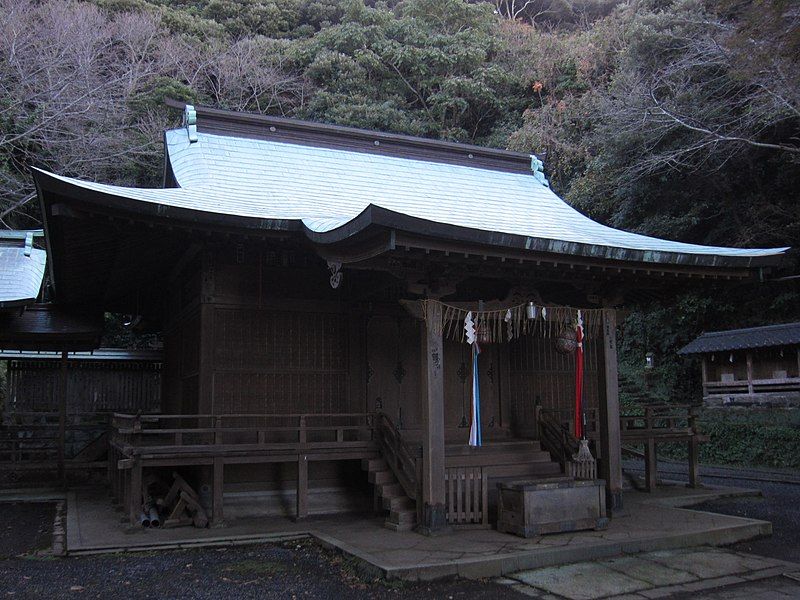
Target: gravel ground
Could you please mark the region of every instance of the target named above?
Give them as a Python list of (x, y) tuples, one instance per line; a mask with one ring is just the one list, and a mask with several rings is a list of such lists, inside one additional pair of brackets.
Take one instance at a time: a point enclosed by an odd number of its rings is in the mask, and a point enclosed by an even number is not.
[(24, 555), (37, 555), (50, 550), (52, 543), (52, 531), (55, 512), (55, 504), (51, 503), (0, 503), (0, 559)]
[(773, 536), (742, 542), (732, 547), (738, 550), (794, 562), (800, 562), (800, 485), (771, 483), (729, 479), (719, 485), (742, 487), (756, 487), (762, 491), (764, 497), (747, 497), (723, 499), (698, 505), (691, 508), (729, 515), (745, 517), (770, 521), (773, 525)]
[[(789, 471), (703, 467), (702, 472), (726, 477), (710, 477), (705, 480), (709, 485), (757, 489), (762, 491), (763, 497), (745, 497), (721, 499), (693, 506), (694, 509), (770, 521), (773, 525), (773, 536), (740, 543), (731, 547), (737, 550), (800, 563), (800, 473)], [(675, 463), (659, 461), (659, 472), (671, 473), (664, 478), (687, 482), (686, 467)], [(637, 475), (644, 466), (634, 461), (625, 461), (626, 468)], [(774, 481), (757, 481), (746, 477), (765, 478)], [(778, 482), (784, 479), (787, 483)]]
[[(523, 598), (520, 594), (506, 586), (483, 581), (448, 580), (425, 584), (375, 581), (359, 575), (356, 564), (347, 558), (323, 549), (310, 540), (274, 545), (239, 546), (230, 548), (122, 554), (55, 559), (43, 557), (41, 551), (49, 548), (55, 505), (45, 503), (0, 503), (4, 523), (0, 540), (0, 597), (41, 599), (77, 598), (154, 599), (189, 599), (202, 598), (231, 600), (273, 598), (326, 598), (484, 599)], [(800, 485), (729, 478), (708, 480), (712, 484), (762, 489), (764, 497), (725, 498), (694, 507), (701, 510), (768, 520), (773, 523), (774, 537), (737, 544), (734, 549), (800, 563)], [(741, 469), (739, 477), (758, 476), (757, 471)], [(664, 465), (663, 471), (678, 471), (677, 467), (671, 463)], [(753, 595), (752, 599), (770, 596)], [(708, 594), (708, 598), (725, 597)]]
[[(59, 559), (30, 556), (0, 559), (0, 597), (9, 598), (51, 599), (110, 598), (117, 600), (138, 599), (213, 599), (236, 600), (274, 598), (299, 599), (382, 598), (413, 599), (440, 598), (499, 599), (524, 597), (508, 587), (489, 582), (458, 579), (419, 584), (373, 580), (359, 576), (355, 562), (338, 554), (324, 550), (310, 539), (275, 545), (267, 544), (216, 549), (201, 549), (77, 557)], [(13, 537), (20, 539), (16, 547), (8, 546), (14, 556), (43, 518), (53, 519), (53, 507), (38, 505), (15, 505), (14, 514), (34, 514), (33, 506), (38, 508), (39, 514), (27, 520), (28, 528), (20, 526)], [(9, 536), (3, 535), (3, 543), (7, 545)]]

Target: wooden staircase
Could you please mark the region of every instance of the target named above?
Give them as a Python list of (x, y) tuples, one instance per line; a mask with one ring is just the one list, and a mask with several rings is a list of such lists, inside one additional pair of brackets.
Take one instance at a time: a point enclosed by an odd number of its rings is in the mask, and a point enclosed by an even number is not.
[[(464, 443), (445, 445), (445, 506), (448, 523), (452, 525), (488, 527), (491, 508), (496, 493), (497, 483), (510, 480), (548, 478), (563, 474), (563, 468), (537, 440), (502, 440), (490, 441), (482, 447), (474, 448)], [(385, 511), (387, 515), (385, 522), (386, 527), (396, 531), (413, 529), (417, 523), (419, 498), (421, 494), (419, 467), (422, 449), (417, 445), (408, 445), (401, 433), (386, 415), (379, 413), (376, 417), (374, 433), (382, 457), (362, 460), (362, 469), (367, 472), (369, 482), (374, 485), (375, 512)]]
[(405, 531), (413, 529), (416, 524), (416, 502), (409, 497), (386, 462), (383, 458), (362, 459), (362, 469), (367, 472), (369, 482), (375, 486), (375, 506), (376, 512), (387, 511), (385, 524), (387, 528), (397, 531)]

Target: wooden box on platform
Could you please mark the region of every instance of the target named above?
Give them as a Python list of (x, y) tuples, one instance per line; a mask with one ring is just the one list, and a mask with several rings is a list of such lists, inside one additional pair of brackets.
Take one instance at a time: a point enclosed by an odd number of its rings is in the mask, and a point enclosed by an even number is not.
[(605, 484), (604, 480), (579, 481), (564, 476), (534, 481), (517, 481), (498, 484), (498, 516), (497, 529), (501, 532), (510, 533), (527, 538), (550, 533), (557, 533), (591, 529), (605, 529), (608, 524), (605, 495)]

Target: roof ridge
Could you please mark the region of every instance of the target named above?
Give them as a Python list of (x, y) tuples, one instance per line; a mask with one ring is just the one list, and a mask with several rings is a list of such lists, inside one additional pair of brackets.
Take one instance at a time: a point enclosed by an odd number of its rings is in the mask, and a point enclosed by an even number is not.
[(421, 158), (479, 167), (533, 173), (532, 154), (471, 144), (359, 128), (249, 112), (245, 112), (195, 105), (167, 98), (164, 103), (169, 107), (185, 111), (186, 106), (192, 106), (196, 115), (196, 126), (198, 130), (234, 137), (265, 139), (321, 147), (329, 147), (346, 143), (350, 150), (380, 154), (398, 154), (406, 158)]

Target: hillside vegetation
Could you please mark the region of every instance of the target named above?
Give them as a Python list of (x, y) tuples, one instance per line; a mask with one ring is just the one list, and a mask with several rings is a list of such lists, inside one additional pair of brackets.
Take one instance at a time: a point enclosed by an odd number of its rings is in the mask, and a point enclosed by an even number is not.
[[(544, 156), (547, 174), (557, 192), (584, 213), (616, 227), (697, 243), (757, 246), (800, 246), (800, 8), (791, 0), (628, 0), (498, 0), (491, 2), (452, 0), (405, 0), (398, 2), (365, 2), (361, 0), (0, 0), (0, 226), (33, 227), (41, 225), (27, 168), (34, 165), (69, 175), (128, 185), (158, 185), (161, 159), (161, 130), (179, 117), (162, 106), (166, 96), (217, 106), (515, 149)], [(710, 290), (661, 299), (632, 314), (626, 323), (623, 353), (630, 370), (637, 370), (647, 350), (658, 353), (660, 390), (669, 398), (697, 394), (692, 363), (675, 358), (674, 349), (703, 329), (800, 319), (797, 283), (773, 282), (720, 293)]]

